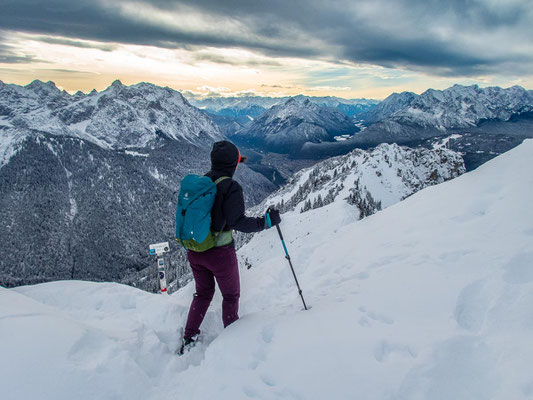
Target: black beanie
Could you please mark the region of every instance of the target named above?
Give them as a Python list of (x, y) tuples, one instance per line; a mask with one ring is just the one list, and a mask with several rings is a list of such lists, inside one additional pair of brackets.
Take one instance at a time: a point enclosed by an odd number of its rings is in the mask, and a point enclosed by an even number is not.
[(236, 146), (232, 143), (228, 141), (220, 141), (215, 143), (214, 144), (210, 155), (211, 157), (212, 169), (222, 170), (226, 170), (230, 168), (236, 169), (239, 158), (239, 151)]

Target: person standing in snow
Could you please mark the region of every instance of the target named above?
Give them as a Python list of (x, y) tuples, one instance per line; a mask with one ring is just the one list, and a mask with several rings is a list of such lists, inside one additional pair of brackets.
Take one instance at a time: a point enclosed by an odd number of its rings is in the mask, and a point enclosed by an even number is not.
[(190, 308), (184, 333), (183, 342), (177, 354), (183, 354), (189, 347), (193, 346), (200, 332), (200, 327), (214, 294), (216, 281), (223, 297), (222, 308), (222, 319), (225, 328), (237, 320), (240, 294), (240, 284), (237, 258), (231, 231), (236, 230), (247, 233), (258, 232), (280, 223), (280, 214), (278, 210), (269, 209), (268, 213), (270, 217), (271, 225), (267, 224), (265, 217), (246, 217), (242, 186), (232, 178), (239, 164), (247, 159), (242, 157), (236, 146), (227, 140), (214, 143), (211, 153), (211, 169), (206, 175), (214, 182), (223, 177), (229, 177), (217, 183), (217, 192), (211, 214), (211, 231), (220, 233), (217, 246), (203, 252), (187, 251), (187, 256), (193, 273), (196, 289)]

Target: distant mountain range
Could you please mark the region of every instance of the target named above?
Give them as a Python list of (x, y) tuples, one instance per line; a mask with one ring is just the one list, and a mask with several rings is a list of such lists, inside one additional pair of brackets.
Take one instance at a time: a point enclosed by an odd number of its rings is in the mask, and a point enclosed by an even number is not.
[(268, 151), (283, 153), (297, 153), (306, 142), (318, 143), (332, 141), (337, 137), (343, 135), (352, 135), (359, 130), (351, 119), (341, 112), (329, 107), (320, 106), (307, 99), (303, 103), (291, 98), (284, 103), (274, 106), (253, 121), (247, 126), (236, 132), (231, 138), (238, 142), (242, 142), (255, 145)]
[(288, 99), (293, 99), (301, 103), (308, 100), (315, 104), (337, 109), (343, 112), (349, 117), (353, 117), (370, 109), (381, 102), (379, 100), (359, 98), (360, 99), (347, 99), (330, 96), (324, 97), (318, 97), (299, 95), (291, 97), (290, 96), (278, 97), (244, 96), (238, 97), (206, 97), (195, 95), (189, 92), (184, 93), (191, 104), (212, 114), (234, 117), (247, 116), (255, 118), (274, 105), (284, 104)]
[(224, 134), (231, 136), (236, 132), (249, 126), (256, 118), (260, 116), (270, 108), (276, 106), (286, 103), (289, 99), (293, 99), (299, 103), (303, 103), (307, 100), (321, 107), (326, 107), (331, 108), (343, 113), (350, 118), (356, 118), (361, 114), (370, 110), (381, 102), (377, 100), (360, 98), (361, 99), (346, 99), (335, 97), (318, 97), (299, 95), (292, 97), (287, 96), (283, 97), (267, 97), (253, 96), (231, 97), (205, 97), (194, 95), (187, 91), (185, 95), (192, 104), (204, 110), (208, 113)]
[[(274, 151), (304, 158), (321, 159), (331, 156), (345, 154), (355, 148), (365, 148), (385, 142), (431, 147), (445, 138), (449, 146), (464, 153), (468, 168), (472, 169), (496, 155), (517, 145), (525, 138), (533, 136), (533, 92), (518, 86), (508, 88), (455, 85), (445, 90), (430, 89), (420, 95), (410, 92), (394, 93), (381, 102), (364, 99), (347, 100), (336, 98), (318, 98), (299, 96), (293, 99), (301, 105), (307, 100), (323, 109), (334, 108), (353, 120), (358, 128), (349, 133), (344, 124), (320, 122), (332, 119), (322, 117), (318, 123), (314, 117), (317, 111), (309, 109), (307, 114), (290, 102), (287, 110), (283, 110), (288, 100), (256, 97), (248, 98), (221, 98), (203, 99), (199, 105), (205, 107), (224, 134), (231, 136), (237, 133), (236, 140), (248, 138), (259, 150)], [(262, 107), (275, 103), (272, 109), (260, 114)], [(453, 141), (446, 139), (449, 135), (454, 135)], [(333, 141), (331, 137), (337, 137), (343, 141)]]
[[(444, 142), (448, 148), (462, 153), (468, 170), (472, 170), (490, 159), (519, 145), (524, 139), (533, 137), (533, 91), (517, 86), (505, 89), (498, 87), (481, 88), (475, 85), (469, 87), (455, 85), (443, 91), (430, 89), (420, 95), (407, 92), (392, 95), (367, 113), (360, 116), (368, 127), (345, 144), (349, 147), (366, 147), (385, 142), (405, 144), (411, 146), (423, 146), (431, 148)], [(345, 149), (334, 149), (339, 153), (347, 152)]]
[(382, 121), (384, 126), (378, 126), (374, 131), (380, 128), (391, 132), (395, 131), (394, 126), (399, 125), (418, 127), (422, 129), (443, 131), (458, 129), (476, 127), (480, 122), (489, 120), (498, 121), (508, 121), (514, 116), (533, 112), (533, 92), (517, 86), (505, 89), (498, 87), (481, 88), (476, 85), (466, 87), (459, 85), (455, 85), (445, 90), (438, 90), (430, 89), (420, 95), (408, 92), (391, 95), (376, 107), (361, 116), (367, 125)]

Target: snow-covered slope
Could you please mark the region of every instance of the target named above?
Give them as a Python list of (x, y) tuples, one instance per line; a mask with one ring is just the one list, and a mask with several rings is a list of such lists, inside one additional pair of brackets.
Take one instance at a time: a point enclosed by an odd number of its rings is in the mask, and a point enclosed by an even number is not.
[(298, 152), (303, 144), (307, 142), (319, 143), (325, 141), (333, 141), (336, 136), (346, 134), (351, 135), (359, 130), (349, 118), (344, 114), (331, 108), (318, 106), (307, 99), (303, 103), (291, 98), (284, 103), (274, 106), (255, 120), (247, 127), (239, 131), (233, 138), (237, 140), (261, 146), (269, 150), (283, 153)]
[(262, 212), (271, 204), (283, 212), (295, 210), (302, 212), (327, 205), (337, 200), (345, 200), (358, 208), (353, 212), (366, 216), (400, 201), (425, 187), (443, 182), (456, 177), (465, 172), (464, 164), (460, 155), (443, 147), (433, 150), (421, 148), (412, 149), (394, 144), (382, 144), (373, 149), (366, 151), (357, 149), (346, 155), (331, 158), (318, 163), (312, 167), (301, 170), (285, 185), (267, 198), (256, 208)]
[[(172, 354), (185, 321), (187, 308), (194, 290), (191, 284), (169, 298), (118, 285), (77, 282), (60, 282), (0, 291), (0, 354), (2, 395), (7, 398), (102, 399), (210, 398), (229, 399), (251, 398), (274, 399), (502, 399), (529, 399), (533, 394), (533, 378), (530, 372), (533, 361), (533, 268), (533, 210), (529, 202), (533, 195), (532, 141), (527, 141), (519, 147), (454, 180), (422, 190), (407, 199), (361, 221), (356, 221), (349, 205), (338, 201), (310, 212), (286, 214), (281, 225), (306, 301), (313, 308), (304, 312), (275, 229), (262, 232), (238, 252), (241, 259), (241, 319), (224, 331), (220, 319), (220, 297), (216, 297), (203, 325), (203, 342), (180, 359)], [(252, 267), (246, 271), (243, 260)]]

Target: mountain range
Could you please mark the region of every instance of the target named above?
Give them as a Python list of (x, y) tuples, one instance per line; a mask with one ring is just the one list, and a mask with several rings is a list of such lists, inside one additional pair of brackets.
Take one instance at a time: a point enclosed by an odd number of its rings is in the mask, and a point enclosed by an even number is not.
[(415, 126), (428, 130), (437, 130), (443, 132), (449, 130), (469, 128), (476, 126), (483, 121), (509, 121), (513, 116), (531, 113), (533, 109), (533, 92), (518, 86), (507, 88), (493, 87), (481, 88), (476, 85), (468, 86), (455, 85), (443, 91), (430, 89), (419, 95), (408, 92), (392, 95), (360, 118), (367, 119), (366, 124), (373, 124), (377, 122), (383, 122), (384, 126), (378, 128), (385, 129), (387, 125), (392, 133), (394, 124), (409, 126)]
[(188, 99), (190, 103), (201, 109), (213, 114), (224, 116), (235, 117), (246, 116), (254, 118), (260, 115), (265, 111), (275, 105), (284, 104), (288, 99), (293, 99), (301, 103), (308, 100), (317, 105), (338, 109), (350, 117), (356, 116), (372, 108), (381, 102), (378, 100), (361, 98), (355, 99), (346, 99), (332, 96), (322, 97), (306, 96), (302, 95), (277, 97), (250, 96), (230, 97), (208, 97), (195, 95), (190, 92), (184, 92), (184, 96)]
[[(357, 129), (347, 135), (342, 125), (316, 123), (311, 116), (313, 111), (304, 112), (308, 119), (290, 101), (288, 110), (283, 110), (286, 99), (252, 97), (236, 98), (209, 98), (195, 99), (201, 107), (205, 107), (224, 134), (231, 137), (237, 133), (236, 140), (248, 138), (255, 149), (279, 152), (295, 157), (319, 160), (332, 156), (345, 154), (355, 148), (367, 148), (384, 142), (405, 144), (413, 147), (422, 146), (431, 148), (444, 140), (450, 148), (463, 153), (468, 170), (474, 169), (491, 158), (516, 146), (525, 138), (533, 137), (533, 92), (518, 86), (508, 88), (455, 85), (445, 90), (430, 89), (420, 95), (410, 92), (394, 93), (382, 101), (360, 99), (318, 98), (297, 96), (293, 99), (301, 104), (307, 100), (323, 109), (334, 108), (352, 119)], [(272, 108), (266, 112), (262, 109), (271, 104)], [(304, 129), (297, 129), (302, 120)], [(324, 135), (324, 130), (336, 133)], [(284, 118), (276, 118), (274, 114), (280, 114)], [(335, 142), (330, 139), (337, 136)], [(354, 107), (359, 109), (352, 113)]]
[(274, 106), (253, 121), (246, 127), (236, 132), (231, 138), (237, 142), (254, 145), (264, 150), (285, 153), (297, 153), (301, 148), (306, 142), (317, 143), (334, 141), (337, 136), (346, 135), (351, 136), (360, 129), (343, 113), (332, 108), (319, 106), (308, 99), (302, 102), (292, 98), (283, 103)]
[(4, 163), (18, 142), (36, 132), (46, 132), (54, 135), (75, 137), (89, 141), (107, 149), (123, 149), (133, 147), (154, 147), (161, 137), (181, 142), (201, 145), (223, 139), (220, 131), (207, 115), (189, 104), (187, 100), (177, 91), (145, 83), (125, 87), (118, 79), (108, 88), (101, 92), (92, 91), (89, 95), (79, 92), (72, 96), (58, 89), (53, 82), (45, 83), (37, 80), (24, 87), (0, 83), (0, 127), (2, 127), (2, 138), (0, 144), (1, 163)]

